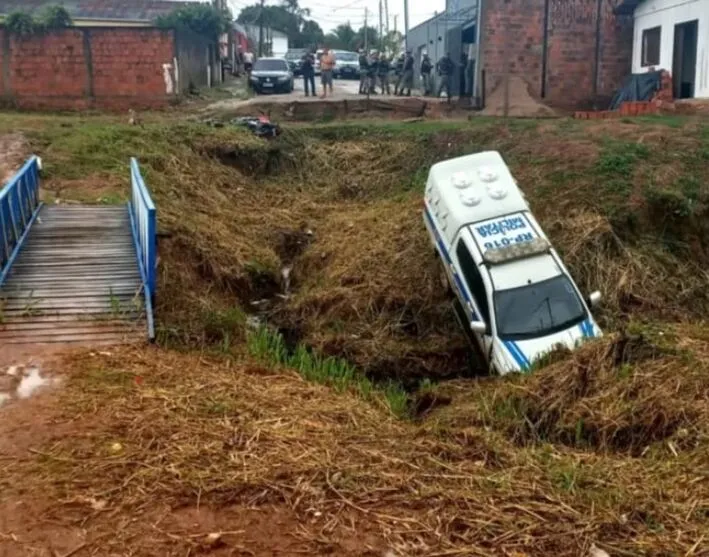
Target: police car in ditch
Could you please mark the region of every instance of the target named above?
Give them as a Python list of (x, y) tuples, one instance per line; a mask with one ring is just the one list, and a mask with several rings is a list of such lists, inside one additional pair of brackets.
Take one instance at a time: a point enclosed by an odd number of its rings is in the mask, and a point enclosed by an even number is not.
[(531, 212), (524, 196), (499, 153), (492, 151), (468, 155), (440, 162), (431, 167), (425, 193), (424, 221), (445, 273), (442, 280), (456, 295), (456, 312), (470, 340), (480, 348), (492, 372), (501, 373), (529, 370), (535, 361), (559, 347), (574, 348), (587, 339), (602, 335), (588, 308), (600, 303), (601, 295), (595, 291), (585, 300)]

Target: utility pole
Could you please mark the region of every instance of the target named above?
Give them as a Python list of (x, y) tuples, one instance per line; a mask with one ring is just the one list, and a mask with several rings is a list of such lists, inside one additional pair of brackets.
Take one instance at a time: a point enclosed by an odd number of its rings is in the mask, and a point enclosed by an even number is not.
[(364, 9), (365, 10), (364, 27), (364, 49), (366, 56), (368, 53), (368, 10), (366, 6)]
[(394, 33), (398, 32), (397, 31), (397, 26), (398, 14), (394, 14), (393, 16), (394, 20)]
[(383, 9), (382, 0), (379, 0), (379, 51), (383, 50)]
[(386, 34), (389, 35), (390, 30), (389, 23), (389, 17), (388, 0), (384, 0), (385, 25)]
[(263, 57), (263, 51), (264, 29), (263, 21), (264, 15), (264, 8), (265, 0), (260, 0), (259, 25), (259, 38), (258, 53), (259, 57)]
[(409, 46), (408, 40), (409, 40), (408, 34), (409, 30), (409, 11), (408, 0), (404, 0), (404, 23), (405, 43), (405, 47), (407, 51)]

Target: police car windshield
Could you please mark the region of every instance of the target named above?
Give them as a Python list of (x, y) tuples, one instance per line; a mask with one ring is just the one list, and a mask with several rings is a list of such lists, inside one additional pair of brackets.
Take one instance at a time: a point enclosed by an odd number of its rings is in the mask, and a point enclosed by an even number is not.
[(565, 275), (560, 275), (547, 280), (507, 290), (495, 291), (494, 298), (498, 336), (504, 340), (520, 340), (545, 336), (564, 330), (582, 321), (586, 316), (586, 311), (571, 282)]

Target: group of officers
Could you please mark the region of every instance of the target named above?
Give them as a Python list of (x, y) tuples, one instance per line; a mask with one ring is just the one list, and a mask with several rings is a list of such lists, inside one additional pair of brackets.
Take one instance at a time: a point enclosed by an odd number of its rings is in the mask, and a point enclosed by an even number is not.
[[(414, 58), (410, 49), (403, 53), (394, 61), (387, 58), (386, 54), (375, 51), (371, 52), (369, 56), (361, 49), (359, 53), (360, 83), (359, 94), (378, 94), (376, 88), (378, 83), (382, 94), (391, 95), (390, 82), (390, 74), (393, 66), (396, 77), (394, 88), (394, 95), (403, 96), (410, 96), (414, 83)], [(440, 97), (444, 90), (449, 103), (452, 95), (453, 78), (457, 67), (451, 58), (448, 52), (437, 62), (435, 68), (427, 53), (423, 55), (420, 68), (422, 83), (423, 94), (427, 96), (434, 93), (433, 71), (435, 70), (439, 77), (439, 82), (436, 96)], [(467, 64), (467, 60), (461, 60), (462, 68)]]

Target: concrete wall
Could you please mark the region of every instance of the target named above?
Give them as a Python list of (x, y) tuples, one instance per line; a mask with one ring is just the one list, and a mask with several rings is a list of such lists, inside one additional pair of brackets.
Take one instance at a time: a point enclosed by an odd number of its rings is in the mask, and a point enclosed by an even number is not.
[(698, 29), (695, 86), (695, 97), (709, 98), (709, 0), (647, 0), (636, 8), (632, 59), (633, 73), (640, 73), (648, 71), (651, 67), (643, 67), (641, 61), (643, 30), (661, 26), (660, 51), (660, 64), (654, 69), (663, 69), (672, 72), (673, 68), (674, 39), (675, 25), (694, 20), (698, 20)]
[(486, 96), (502, 83), (506, 73), (522, 78), (532, 96), (557, 106), (575, 108), (606, 103), (631, 69), (632, 33), (632, 17), (615, 15), (612, 11), (620, 0), (484, 0), (481, 18), (481, 62), (486, 78)]
[(0, 90), (5, 103), (22, 108), (84, 109), (91, 106), (120, 110), (130, 108), (160, 107), (168, 103), (172, 95), (165, 77), (164, 65), (171, 65), (174, 58), (174, 42), (172, 32), (154, 29), (73, 28), (23, 38), (15, 36), (0, 28), (0, 64), (2, 76)]

